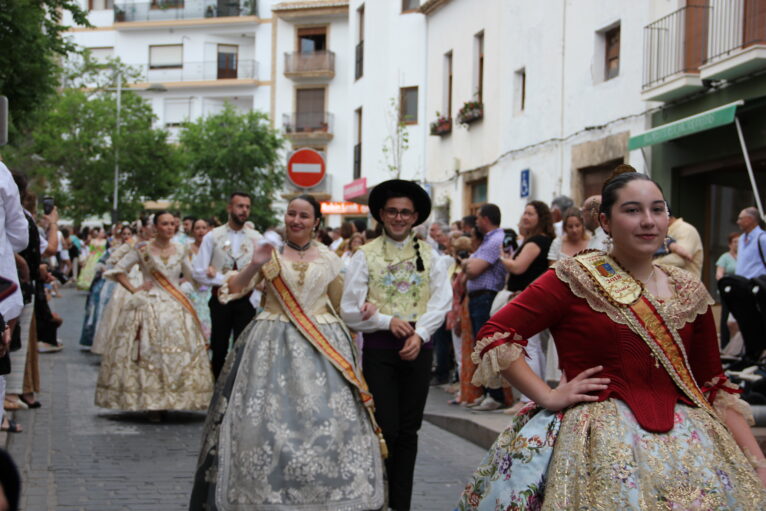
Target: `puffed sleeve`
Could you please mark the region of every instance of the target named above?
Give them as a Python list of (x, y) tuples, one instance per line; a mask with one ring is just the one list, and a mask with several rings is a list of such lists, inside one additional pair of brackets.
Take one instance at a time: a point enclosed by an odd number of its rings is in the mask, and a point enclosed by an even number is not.
[(719, 417), (724, 420), (729, 409), (739, 413), (750, 425), (754, 425), (754, 418), (749, 404), (740, 398), (740, 387), (730, 381), (723, 371), (719, 353), (717, 335), (712, 311), (709, 307), (706, 312), (697, 316), (693, 325), (693, 335), (688, 355), (689, 360), (694, 377)]
[(489, 319), (479, 331), (472, 358), (477, 367), (472, 380), (473, 385), (495, 388), (508, 385), (499, 373), (524, 353), (529, 337), (553, 325), (562, 318), (572, 297), (571, 292), (565, 283), (561, 282), (554, 271), (549, 270), (535, 281), (524, 291)]
[(243, 297), (249, 294), (258, 284), (262, 279), (262, 274), (260, 271), (256, 272), (248, 284), (243, 289), (236, 293), (230, 292), (229, 283), (232, 278), (240, 272), (234, 270), (227, 272), (224, 276), (224, 284), (219, 288), (218, 299), (221, 304), (225, 304)]
[(116, 280), (116, 276), (119, 274), (127, 274), (133, 266), (139, 262), (140, 256), (139, 252), (135, 249), (128, 252), (115, 264), (113, 268), (103, 273), (103, 276), (112, 280)]

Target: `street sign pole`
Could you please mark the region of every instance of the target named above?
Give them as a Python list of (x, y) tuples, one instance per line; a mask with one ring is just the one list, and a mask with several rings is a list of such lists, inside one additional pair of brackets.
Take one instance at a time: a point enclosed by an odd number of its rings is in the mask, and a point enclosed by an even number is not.
[(6, 145), (8, 142), (8, 100), (6, 96), (0, 96), (0, 146)]

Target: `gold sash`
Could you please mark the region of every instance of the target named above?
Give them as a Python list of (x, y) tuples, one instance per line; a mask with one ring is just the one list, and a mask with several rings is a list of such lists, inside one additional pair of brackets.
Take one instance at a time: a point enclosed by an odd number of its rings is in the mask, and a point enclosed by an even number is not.
[(282, 276), (277, 254), (274, 252), (270, 261), (265, 264), (261, 269), (270, 290), (278, 300), (283, 310), (291, 322), (311, 345), (331, 363), (357, 392), (369, 415), (374, 432), (378, 436), (381, 452), (384, 459), (388, 456), (387, 447), (381, 429), (378, 425), (374, 415), (374, 401), (366, 383), (356, 372), (352, 363), (336, 350), (318, 327), (305, 312)]
[(663, 367), (676, 384), (689, 399), (701, 408), (705, 409), (717, 418), (715, 412), (694, 378), (683, 343), (675, 330), (669, 327), (657, 303), (644, 292), (643, 285), (618, 265), (615, 259), (602, 252), (594, 251), (575, 256), (575, 260), (582, 266), (600, 291), (623, 315), (632, 331), (643, 339), (657, 361), (661, 362)]

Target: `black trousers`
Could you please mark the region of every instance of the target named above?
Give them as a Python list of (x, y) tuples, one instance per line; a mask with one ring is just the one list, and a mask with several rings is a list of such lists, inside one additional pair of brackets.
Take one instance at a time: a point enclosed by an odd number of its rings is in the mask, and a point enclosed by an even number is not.
[(249, 296), (234, 300), (225, 305), (220, 303), (215, 295), (210, 297), (209, 304), (211, 319), (211, 335), (210, 344), (212, 352), (212, 370), (216, 380), (223, 367), (229, 349), (232, 333), (235, 341), (240, 334), (253, 318), (255, 314), (255, 310), (249, 301)]
[(414, 361), (405, 361), (400, 358), (397, 349), (370, 349), (364, 348), (362, 358), (364, 375), (374, 399), (376, 408), (375, 416), (381, 428), (388, 447), (389, 455), (385, 462), (388, 479), (388, 487), (389, 507), (397, 511), (406, 511), (410, 509), (415, 464), (417, 452), (418, 432), (421, 426), (429, 388), (430, 374), (433, 357), (433, 349), (422, 349)]

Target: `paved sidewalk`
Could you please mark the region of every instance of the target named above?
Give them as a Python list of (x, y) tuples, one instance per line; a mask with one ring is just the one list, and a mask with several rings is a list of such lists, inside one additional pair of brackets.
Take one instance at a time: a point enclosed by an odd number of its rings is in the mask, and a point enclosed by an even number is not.
[[(114, 412), (97, 408), (93, 404), (99, 357), (80, 350), (78, 344), (86, 293), (67, 288), (63, 292), (63, 298), (53, 300), (53, 307), (66, 321), (58, 333), (66, 348), (60, 353), (40, 355), (42, 393), (38, 397), (44, 406), (40, 409), (16, 412), (16, 419), (26, 428), (23, 433), (8, 436), (8, 448), (22, 472), (23, 484), (22, 511), (143, 511), (183, 510), (187, 508), (204, 417), (203, 413), (171, 413), (167, 422), (159, 424), (149, 423), (143, 414)], [(485, 453), (485, 449), (425, 422), (421, 431), (412, 509), (420, 511), (448, 511), (452, 509), (467, 480)]]

